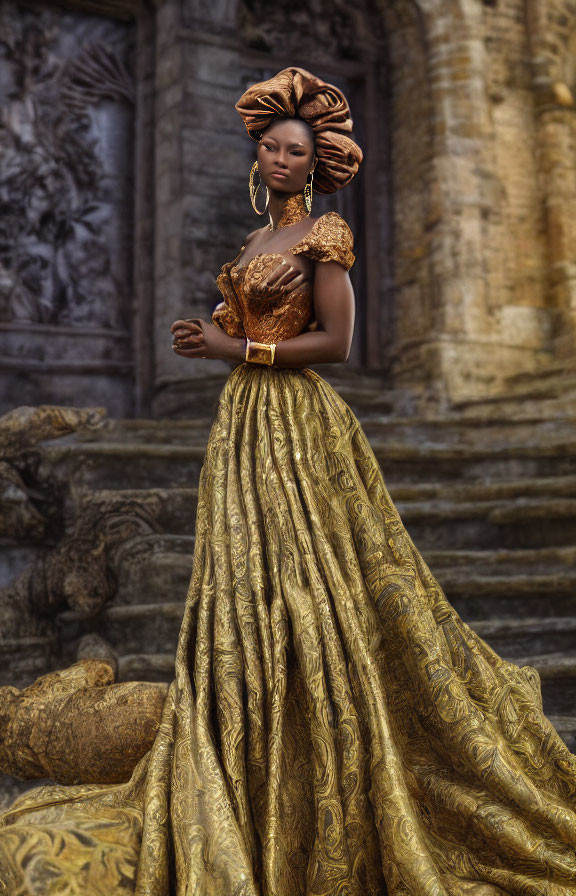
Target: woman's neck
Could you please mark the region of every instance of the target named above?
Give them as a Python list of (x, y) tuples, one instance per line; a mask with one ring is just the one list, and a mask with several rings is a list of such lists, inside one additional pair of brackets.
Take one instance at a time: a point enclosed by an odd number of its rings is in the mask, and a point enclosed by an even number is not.
[(269, 226), (272, 231), (296, 223), (309, 215), (304, 198), (304, 193), (300, 192), (289, 196), (285, 199), (277, 194), (271, 194), (270, 198), (269, 211), (270, 222)]

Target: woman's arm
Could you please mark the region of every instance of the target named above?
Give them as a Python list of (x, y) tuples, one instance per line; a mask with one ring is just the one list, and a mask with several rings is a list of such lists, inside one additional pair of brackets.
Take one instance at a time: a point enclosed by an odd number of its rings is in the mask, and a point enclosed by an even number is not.
[[(352, 340), (354, 323), (354, 292), (348, 273), (343, 266), (334, 261), (315, 262), (314, 281), (314, 306), (318, 327), (315, 331), (302, 333), (298, 336), (276, 343), (275, 366), (290, 368), (301, 368), (312, 364), (347, 361)], [(229, 336), (212, 324), (196, 319), (198, 322), (178, 320), (170, 327), (178, 343), (191, 347), (173, 349), (181, 356), (193, 358), (218, 358), (241, 363), (245, 358), (246, 340)], [(284, 273), (289, 283), (290, 269)]]

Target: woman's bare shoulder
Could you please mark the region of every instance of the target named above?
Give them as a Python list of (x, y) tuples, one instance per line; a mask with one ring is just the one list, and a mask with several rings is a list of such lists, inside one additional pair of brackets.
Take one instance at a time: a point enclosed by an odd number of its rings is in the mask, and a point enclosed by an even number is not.
[(251, 242), (257, 235), (262, 234), (269, 229), (267, 225), (262, 227), (254, 230), (247, 234), (244, 240), (244, 246), (247, 246), (249, 242)]

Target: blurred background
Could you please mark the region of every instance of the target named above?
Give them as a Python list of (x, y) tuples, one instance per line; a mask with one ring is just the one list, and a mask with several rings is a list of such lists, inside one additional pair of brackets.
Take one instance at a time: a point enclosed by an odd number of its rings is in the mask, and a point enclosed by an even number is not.
[[(0, 485), (0, 684), (20, 687), (83, 656), (111, 656), (120, 680), (171, 680), (176, 642), (191, 568), (198, 476), (217, 397), (232, 367), (224, 362), (189, 361), (173, 354), (170, 324), (179, 317), (208, 316), (221, 297), (214, 282), (222, 264), (236, 255), (247, 233), (262, 224), (249, 205), (248, 178), (256, 150), (233, 106), (248, 85), (296, 64), (339, 86), (348, 97), (365, 160), (353, 184), (331, 197), (314, 197), (313, 215), (335, 209), (354, 231), (357, 261), (351, 272), (358, 306), (350, 363), (318, 368), (358, 413), (404, 521), (458, 612), (500, 653), (539, 671), (547, 710), (567, 743), (576, 743), (576, 239), (576, 14), (572, 0), (281, 0), (72, 0), (48, 3), (0, 2)], [(20, 785), (7, 781), (6, 798)]]

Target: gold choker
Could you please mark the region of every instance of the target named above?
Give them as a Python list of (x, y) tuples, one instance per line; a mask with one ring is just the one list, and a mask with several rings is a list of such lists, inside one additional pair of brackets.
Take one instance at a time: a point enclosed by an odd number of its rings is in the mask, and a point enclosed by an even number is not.
[(281, 217), (276, 227), (274, 227), (270, 216), (270, 222), (268, 226), (271, 231), (275, 231), (283, 227), (294, 224), (309, 216), (309, 212), (306, 206), (303, 192), (288, 197), (283, 208)]

